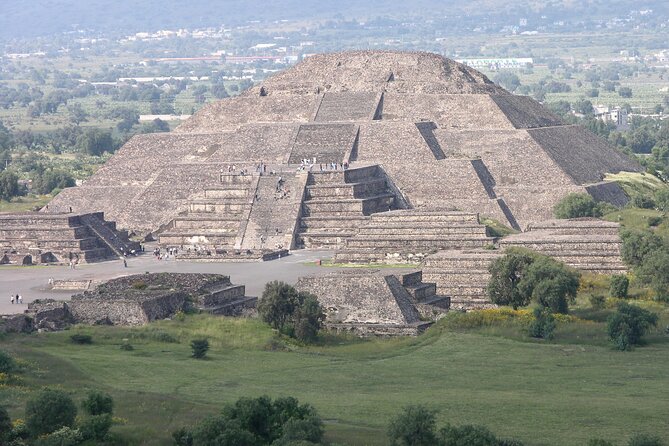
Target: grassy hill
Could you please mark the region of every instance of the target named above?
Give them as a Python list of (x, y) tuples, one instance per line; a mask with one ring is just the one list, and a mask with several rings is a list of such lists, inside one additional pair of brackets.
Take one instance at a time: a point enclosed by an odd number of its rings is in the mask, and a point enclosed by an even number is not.
[[(169, 433), (217, 411), (221, 404), (245, 396), (294, 396), (315, 406), (326, 421), (326, 440), (343, 444), (362, 445), (386, 445), (385, 429), (389, 419), (405, 404), (420, 403), (439, 409), (439, 422), (485, 424), (501, 436), (520, 438), (529, 445), (585, 445), (590, 438), (604, 437), (621, 443), (634, 432), (649, 432), (669, 440), (668, 409), (669, 391), (669, 339), (660, 329), (649, 337), (649, 344), (628, 353), (613, 351), (606, 341), (604, 320), (610, 310), (594, 311), (583, 307), (571, 321), (560, 323), (554, 342), (531, 341), (522, 334), (524, 313), (491, 311), (464, 315), (455, 313), (418, 338), (361, 340), (327, 337), (320, 346), (304, 347), (278, 337), (274, 332), (256, 320), (188, 316), (184, 321), (165, 321), (138, 328), (110, 327), (80, 327), (60, 333), (13, 336), (2, 339), (2, 347), (20, 359), (24, 369), (18, 383), (0, 385), (0, 404), (8, 407), (13, 418), (22, 417), (24, 403), (40, 386), (59, 386), (81, 399), (88, 389), (102, 389), (112, 394), (116, 403), (115, 414), (125, 422), (114, 428), (133, 444), (170, 444)], [(212, 345), (208, 361), (190, 359), (189, 339), (207, 335)], [(68, 337), (76, 331), (93, 335), (93, 345), (74, 345)], [(669, 324), (669, 313), (664, 305), (645, 303), (662, 314), (661, 327)], [(121, 351), (122, 342), (132, 343), (135, 351)]]

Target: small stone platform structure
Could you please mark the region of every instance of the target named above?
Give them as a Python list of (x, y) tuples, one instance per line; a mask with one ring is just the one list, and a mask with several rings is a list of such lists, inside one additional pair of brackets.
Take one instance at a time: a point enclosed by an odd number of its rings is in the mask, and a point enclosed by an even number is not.
[(113, 279), (96, 287), (96, 289), (73, 296), (70, 301), (38, 300), (29, 304), (25, 314), (6, 317), (0, 321), (0, 332), (6, 331), (59, 330), (75, 323), (98, 325), (140, 325), (173, 316), (176, 312), (193, 308), (205, 312), (218, 315), (237, 316), (251, 314), (255, 308), (258, 298), (245, 296), (245, 286), (232, 284), (228, 276), (212, 274), (168, 273), (150, 274), (146, 273)]
[(335, 262), (343, 263), (419, 263), (427, 256), (441, 250), (459, 248), (481, 248), (493, 244), (494, 238), (488, 236), (486, 227), (480, 223), (478, 214), (454, 211), (440, 211), (399, 210), (372, 215), (368, 221), (360, 227), (357, 233), (346, 240), (345, 247), (336, 253)]
[(551, 257), (581, 271), (602, 274), (619, 274), (628, 271), (620, 256), (621, 240), (619, 234), (619, 224), (591, 218), (551, 220), (532, 224), (526, 232), (511, 235), (500, 239), (497, 250), (444, 250), (427, 257), (423, 264), (423, 273), (426, 280), (436, 283), (438, 293), (450, 296), (452, 309), (474, 309), (494, 306), (487, 298), (485, 290), (490, 277), (489, 266), (497, 258), (503, 255), (505, 249), (512, 247), (522, 247)]
[(522, 247), (550, 256), (575, 268), (589, 272), (605, 274), (625, 273), (627, 269), (621, 258), (621, 246), (622, 242), (619, 235), (620, 227), (618, 223), (610, 222), (592, 218), (577, 219), (551, 220), (531, 224), (525, 232), (503, 238), (499, 243), (502, 249), (513, 246)]
[(60, 214), (36, 212), (25, 212), (27, 213), (0, 214), (0, 263), (32, 264), (37, 263), (68, 262), (75, 259), (82, 263), (93, 262), (121, 256), (134, 250), (139, 250), (139, 244), (128, 239), (127, 231), (118, 231), (114, 222), (104, 221), (104, 213), (82, 214)]
[(447, 297), (437, 296), (434, 283), (422, 283), (421, 270), (398, 274), (392, 274), (377, 270), (348, 270), (321, 276), (300, 278), (295, 286), (299, 290), (314, 294), (326, 311), (325, 327), (338, 331), (349, 331), (361, 336), (378, 335), (386, 336), (399, 335), (417, 335), (442, 313), (448, 311), (449, 301)]

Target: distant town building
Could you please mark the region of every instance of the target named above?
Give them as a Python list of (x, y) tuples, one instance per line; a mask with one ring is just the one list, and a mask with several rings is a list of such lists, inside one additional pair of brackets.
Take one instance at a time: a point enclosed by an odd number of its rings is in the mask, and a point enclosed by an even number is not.
[(628, 129), (628, 114), (626, 109), (619, 107), (613, 107), (598, 105), (593, 107), (594, 109), (596, 119), (597, 119), (606, 123), (613, 123), (619, 131)]
[(476, 69), (488, 69), (492, 70), (507, 69), (518, 69), (525, 68), (533, 64), (533, 58), (481, 58), (479, 59), (456, 59), (456, 61)]

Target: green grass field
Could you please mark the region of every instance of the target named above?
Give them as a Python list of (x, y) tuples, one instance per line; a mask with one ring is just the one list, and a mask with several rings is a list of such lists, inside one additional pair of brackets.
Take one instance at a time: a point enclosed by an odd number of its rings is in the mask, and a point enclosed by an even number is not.
[[(501, 436), (518, 438), (530, 445), (585, 445), (590, 438), (601, 437), (621, 443), (634, 432), (649, 432), (669, 440), (669, 405), (669, 338), (660, 329), (648, 338), (649, 344), (626, 354), (612, 350), (607, 343), (603, 321), (610, 310), (591, 311), (584, 307), (573, 314), (594, 319), (560, 323), (556, 337), (551, 343), (529, 340), (513, 320), (473, 325), (456, 313), (417, 338), (361, 340), (329, 337), (319, 346), (305, 347), (287, 341), (256, 320), (188, 316), (184, 321), (164, 321), (137, 328), (109, 327), (80, 327), (66, 332), (5, 337), (1, 347), (19, 358), (24, 365), (19, 385), (0, 385), (0, 404), (8, 407), (13, 418), (22, 417), (25, 401), (41, 386), (59, 386), (81, 399), (88, 389), (101, 389), (113, 394), (116, 404), (115, 414), (126, 422), (114, 429), (135, 444), (169, 444), (169, 432), (195, 421), (242, 396), (294, 396), (315, 406), (326, 421), (326, 440), (341, 444), (364, 445), (386, 445), (385, 429), (389, 419), (405, 404), (420, 403), (439, 409), (439, 422), (485, 424)], [(190, 359), (189, 340), (201, 336), (209, 337), (212, 347), (207, 361)], [(95, 343), (88, 346), (71, 344), (69, 337), (74, 331), (92, 334)], [(669, 323), (669, 312), (657, 303), (645, 304), (662, 313), (661, 328)], [(134, 351), (119, 350), (125, 339), (135, 347)], [(161, 342), (167, 332), (179, 342)]]

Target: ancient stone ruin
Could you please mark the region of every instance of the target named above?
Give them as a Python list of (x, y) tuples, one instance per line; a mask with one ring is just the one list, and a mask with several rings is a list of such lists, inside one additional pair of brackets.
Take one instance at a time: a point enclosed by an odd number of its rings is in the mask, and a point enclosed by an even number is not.
[[(135, 136), (82, 186), (63, 190), (41, 214), (64, 212), (71, 208), (77, 213), (103, 212), (125, 229), (154, 235), (164, 247), (180, 247), (177, 260), (265, 260), (285, 255), (288, 250), (304, 248), (332, 248), (337, 262), (423, 263), (425, 278), (436, 283), (437, 291), (452, 296), (455, 307), (468, 308), (488, 305), (483, 292), (488, 263), (506, 246), (527, 246), (592, 272), (622, 271), (615, 225), (590, 222), (551, 222), (553, 205), (570, 193), (585, 193), (618, 206), (628, 201), (619, 185), (604, 180), (606, 173), (643, 170), (639, 164), (581, 126), (566, 124), (530, 97), (512, 95), (475, 70), (435, 54), (385, 51), (357, 51), (313, 56), (238, 96), (209, 104), (171, 133)], [(482, 223), (484, 216), (522, 233), (498, 241)]]
[(179, 311), (195, 310), (219, 315), (238, 316), (251, 314), (255, 309), (257, 298), (245, 296), (245, 286), (232, 284), (228, 276), (212, 274), (170, 273), (147, 273), (127, 276), (111, 280), (98, 286), (94, 290), (75, 295), (68, 301), (43, 300), (30, 303), (25, 314), (5, 317), (0, 323), (0, 332), (5, 331), (59, 330), (76, 323), (95, 325), (140, 325), (161, 319), (169, 318)]
[(423, 331), (441, 314), (445, 313), (449, 306), (449, 297), (436, 295), (435, 283), (423, 283), (421, 270), (398, 274), (385, 273), (380, 270), (354, 270), (338, 272), (323, 276), (303, 277), (298, 280), (296, 288), (316, 295), (326, 312), (326, 328), (342, 332), (351, 332), (361, 336), (378, 335), (383, 336), (406, 335), (416, 335)]
[(66, 263), (73, 261), (84, 263), (106, 260), (139, 250), (139, 244), (129, 240), (127, 231), (117, 231), (115, 223), (106, 221), (102, 212), (86, 214), (30, 212), (11, 214), (0, 214), (0, 264), (13, 263), (27, 265), (38, 263), (52, 263), (57, 262)]

